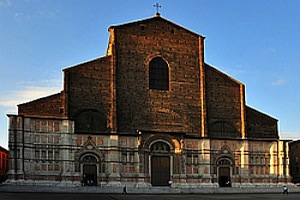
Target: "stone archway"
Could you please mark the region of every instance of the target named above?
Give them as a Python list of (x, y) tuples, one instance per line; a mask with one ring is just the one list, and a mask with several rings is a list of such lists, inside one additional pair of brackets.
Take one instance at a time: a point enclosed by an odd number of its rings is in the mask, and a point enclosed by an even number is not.
[(85, 186), (96, 186), (97, 184), (98, 172), (97, 174), (99, 167), (99, 163), (97, 159), (94, 155), (89, 154), (82, 157), (82, 161), (81, 161), (83, 172), (82, 184)]
[(226, 157), (222, 157), (224, 158), (220, 158), (217, 163), (218, 173), (218, 183), (220, 187), (231, 187), (232, 185), (231, 181), (232, 171), (232, 163), (230, 159)]
[(168, 186), (169, 184), (171, 173), (171, 169), (170, 165), (171, 161), (170, 154), (170, 148), (169, 144), (166, 143), (161, 141), (159, 141), (152, 144), (150, 149), (151, 159), (151, 182), (152, 186)]

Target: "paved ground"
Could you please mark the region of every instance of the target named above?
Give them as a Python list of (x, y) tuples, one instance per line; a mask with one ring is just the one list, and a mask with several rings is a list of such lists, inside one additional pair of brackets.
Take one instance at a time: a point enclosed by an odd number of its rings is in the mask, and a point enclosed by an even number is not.
[(92, 193), (87, 194), (77, 193), (78, 194), (70, 193), (12, 193), (0, 192), (0, 199), (3, 200), (60, 200), (58, 199), (67, 200), (80, 200), (84, 199), (87, 200), (91, 199), (104, 200), (154, 200), (152, 199), (159, 200), (161, 199), (166, 200), (198, 200), (202, 199), (207, 200), (248, 200), (252, 199), (261, 200), (300, 200), (300, 193), (295, 193), (287, 195), (275, 194), (175, 194), (157, 194), (159, 195), (151, 194), (128, 194), (124, 195), (120, 194), (90, 194)]
[[(135, 187), (127, 188), (128, 194), (251, 194), (249, 193), (256, 194), (280, 194), (282, 189), (281, 186), (275, 187), (259, 186), (261, 187), (246, 187), (240, 188), (236, 187), (228, 188), (210, 187), (196, 188), (179, 188), (161, 187), (157, 187), (139, 188)], [(0, 193), (15, 193), (13, 192), (30, 193), (83, 193), (90, 194), (88, 193), (101, 194), (121, 194), (123, 189), (122, 187), (86, 187), (78, 186), (80, 187), (68, 186), (52, 186), (43, 185), (45, 186), (23, 185), (9, 185), (5, 184), (0, 186)], [(289, 186), (289, 193), (296, 193), (300, 194), (300, 187), (294, 186)]]

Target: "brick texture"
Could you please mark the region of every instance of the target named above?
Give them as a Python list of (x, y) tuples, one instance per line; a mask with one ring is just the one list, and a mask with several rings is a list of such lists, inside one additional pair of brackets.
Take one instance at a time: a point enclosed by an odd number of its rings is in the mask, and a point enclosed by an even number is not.
[[(185, 133), (190, 136), (204, 136), (234, 138), (242, 138), (244, 129), (246, 137), (255, 138), (278, 138), (277, 120), (259, 112), (245, 105), (244, 85), (213, 67), (204, 63), (204, 50), (203, 37), (160, 17), (156, 17), (112, 27), (109, 28), (110, 37), (106, 56), (71, 67), (64, 69), (64, 89), (61, 93), (19, 105), (19, 115), (50, 117), (67, 117), (74, 120), (77, 114), (86, 110), (92, 110), (101, 116), (102, 123), (107, 123), (107, 131), (121, 133), (134, 133), (138, 130), (153, 132), (178, 133)], [(169, 90), (163, 90), (149, 89), (149, 62), (156, 57), (161, 57), (169, 66)], [(205, 131), (205, 135), (200, 134)]]
[(63, 117), (64, 115), (63, 106), (64, 108), (63, 101), (64, 93), (63, 92), (42, 98), (26, 103), (18, 105), (18, 111), (19, 115), (22, 115), (34, 117), (38, 117), (42, 116), (45, 117)]
[(247, 113), (246, 117), (247, 121), (247, 137), (250, 138), (261, 138), (278, 139), (279, 137), (278, 133), (277, 120), (273, 118), (254, 109), (247, 106), (246, 109)]
[[(114, 27), (116, 47), (117, 63), (117, 83), (118, 91), (117, 95), (118, 117), (118, 122), (119, 130), (126, 132), (134, 131), (136, 129), (143, 129), (148, 131), (169, 132), (187, 132), (188, 134), (199, 135), (200, 129), (200, 112), (199, 67), (200, 59), (199, 55), (203, 55), (199, 52), (199, 36), (176, 25), (160, 18), (154, 18), (151, 20), (147, 20), (122, 26)], [(156, 57), (160, 57), (168, 63), (170, 77), (169, 90), (153, 90), (149, 89), (149, 62)]]

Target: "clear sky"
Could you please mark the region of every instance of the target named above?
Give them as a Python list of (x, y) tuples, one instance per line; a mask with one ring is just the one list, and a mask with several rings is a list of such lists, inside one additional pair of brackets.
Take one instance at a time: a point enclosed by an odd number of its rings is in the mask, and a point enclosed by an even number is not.
[[(300, 139), (300, 93), (298, 87), (300, 83), (299, 75), (300, 71), (300, 0), (161, 0), (157, 2), (163, 7), (159, 10), (163, 17), (206, 37), (205, 42), (205, 61), (246, 85), (246, 104), (279, 120), (279, 131), (281, 139)], [(111, 25), (119, 24), (151, 17), (155, 14), (154, 0), (13, 0), (0, 0), (0, 146), (8, 148), (8, 119), (6, 114), (16, 114), (18, 104), (62, 91), (62, 69), (83, 62), (105, 55), (109, 36), (107, 29)]]

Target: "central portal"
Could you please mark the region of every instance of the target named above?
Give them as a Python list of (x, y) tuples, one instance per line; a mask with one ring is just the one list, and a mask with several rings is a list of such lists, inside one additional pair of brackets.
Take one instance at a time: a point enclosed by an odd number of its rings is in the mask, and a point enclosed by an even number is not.
[(230, 172), (230, 168), (228, 167), (220, 167), (219, 170), (219, 186), (222, 187), (231, 187)]
[(171, 174), (170, 167), (170, 147), (167, 143), (160, 141), (158, 141), (151, 146), (151, 182), (152, 186), (168, 186), (169, 184)]
[(83, 167), (83, 171), (84, 175), (83, 180), (84, 184), (88, 186), (93, 186), (97, 185), (97, 166), (95, 165), (84, 165)]
[(170, 175), (170, 158), (165, 156), (154, 156), (152, 157), (151, 166), (151, 182), (152, 186), (167, 186), (169, 185)]
[(218, 165), (218, 172), (219, 176), (218, 178), (219, 186), (222, 187), (231, 187), (231, 175), (232, 165), (230, 159), (226, 158), (223, 158), (219, 160)]
[(96, 157), (92, 155), (86, 155), (88, 156), (84, 156), (82, 160), (83, 174), (82, 184), (85, 186), (96, 186), (97, 184), (97, 168), (98, 162)]

